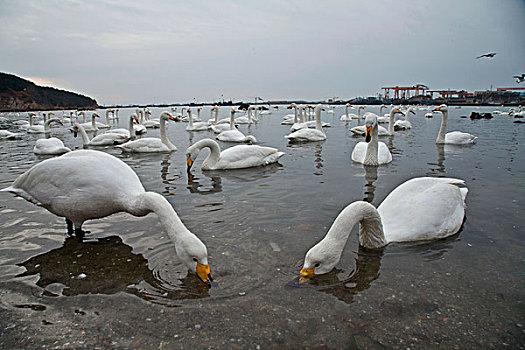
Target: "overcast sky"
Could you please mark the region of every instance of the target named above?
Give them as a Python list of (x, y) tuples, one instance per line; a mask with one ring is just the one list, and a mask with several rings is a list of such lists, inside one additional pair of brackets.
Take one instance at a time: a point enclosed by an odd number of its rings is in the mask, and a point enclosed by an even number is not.
[[(512, 76), (525, 72), (525, 0), (519, 0), (383, 0), (311, 0), (223, 0), (155, 1), (137, 0), (0, 0), (0, 71), (16, 74), (40, 84), (71, 90), (95, 98), (99, 104), (136, 104), (205, 101), (224, 99), (252, 100), (255, 95), (267, 99), (321, 99), (331, 97), (349, 98), (377, 94), (382, 86), (424, 84), (433, 89), (451, 89), (482, 90), (504, 86), (518, 86)], [(493, 59), (474, 57), (489, 52), (498, 52)]]

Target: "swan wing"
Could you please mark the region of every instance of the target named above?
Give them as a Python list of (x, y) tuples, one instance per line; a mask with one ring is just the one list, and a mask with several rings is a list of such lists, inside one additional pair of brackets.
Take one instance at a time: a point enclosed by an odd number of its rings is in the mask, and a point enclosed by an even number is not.
[(445, 135), (445, 143), (452, 144), (470, 144), (474, 143), (477, 138), (477, 137), (469, 133), (466, 133), (458, 131), (452, 131), (454, 132), (450, 132)]
[(464, 184), (464, 180), (449, 178), (437, 178), (423, 177), (409, 180), (396, 188), (388, 195), (378, 208), (383, 225), (385, 235), (387, 242), (394, 242), (437, 239), (449, 236), (458, 232), (463, 222), (465, 205), (464, 199), (468, 190), (459, 188), (458, 185)]
[(350, 129), (350, 130), (353, 134), (360, 135), (365, 135), (366, 132), (365, 127), (366, 126), (360, 125), (362, 126), (357, 126)]
[(387, 146), (384, 142), (378, 142), (378, 163), (381, 164), (386, 164), (391, 162), (392, 160), (392, 156), (390, 151)]
[(361, 141), (355, 145), (354, 149), (351, 156), (352, 160), (356, 162), (363, 163), (365, 159), (368, 143)]

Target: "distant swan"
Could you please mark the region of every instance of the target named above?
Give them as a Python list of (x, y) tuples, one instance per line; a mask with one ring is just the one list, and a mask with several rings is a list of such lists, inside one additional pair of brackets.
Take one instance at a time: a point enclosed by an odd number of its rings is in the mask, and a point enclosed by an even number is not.
[(345, 114), (344, 114), (340, 117), (340, 121), (342, 121), (346, 122), (351, 121), (352, 118), (350, 116), (348, 112), (349, 107), (352, 107), (352, 105), (348, 103), (345, 106)]
[(203, 139), (190, 146), (186, 151), (188, 172), (190, 170), (200, 151), (204, 148), (209, 148), (210, 152), (208, 156), (203, 162), (201, 166), (201, 170), (210, 170), (237, 169), (262, 166), (277, 162), (277, 160), (285, 154), (274, 148), (255, 145), (237, 145), (221, 151), (218, 143), (210, 139)]
[(48, 133), (51, 131), (50, 126), (51, 123), (55, 123), (55, 122), (61, 125), (63, 125), (60, 119), (56, 118), (50, 118), (43, 124), (45, 125), (36, 125), (30, 126), (27, 130), (28, 133)]
[(353, 202), (340, 212), (325, 237), (307, 252), (300, 275), (300, 282), (304, 282), (317, 274), (323, 274), (332, 270), (339, 261), (345, 245), (354, 225), (359, 222), (359, 244), (366, 248), (373, 249), (380, 248), (392, 242), (400, 242), (441, 239), (453, 235), (459, 231), (464, 220), (465, 200), (468, 190), (457, 186), (465, 183), (461, 179), (420, 177), (409, 180), (395, 188), (385, 199), (377, 209), (372, 205), (363, 201)]
[(371, 114), (366, 117), (365, 122), (366, 133), (365, 142), (359, 142), (355, 146), (351, 156), (353, 161), (369, 166), (377, 166), (382, 164), (386, 164), (392, 161), (392, 156), (386, 144), (382, 142), (378, 142), (378, 128), (377, 117)]
[(160, 138), (144, 138), (131, 141), (125, 143), (117, 146), (125, 152), (142, 153), (172, 152), (177, 150), (177, 147), (170, 142), (166, 134), (166, 123), (168, 119), (175, 120), (173, 116), (167, 112), (163, 112), (160, 117)]
[(191, 109), (189, 108), (187, 109), (188, 117), (188, 126), (186, 127), (186, 131), (205, 131), (209, 130), (210, 126), (207, 122), (198, 121), (194, 121), (194, 119), (192, 116)]
[(0, 139), (4, 139), (11, 140), (19, 139), (22, 135), (21, 133), (14, 133), (7, 130), (0, 130)]
[(162, 225), (175, 246), (176, 254), (184, 265), (198, 276), (203, 282), (208, 283), (212, 280), (207, 258), (207, 249), (200, 239), (186, 228), (169, 202), (161, 195), (154, 192), (146, 192), (136, 173), (125, 163), (112, 155), (92, 150), (80, 150), (67, 153), (62, 156), (46, 160), (37, 164), (17, 178), (11, 186), (3, 189), (45, 208), (55, 215), (66, 218), (69, 233), (74, 232), (80, 240), (83, 236), (82, 225), (87, 220), (103, 218), (116, 213), (125, 212), (141, 217), (153, 212), (158, 216)]
[(306, 128), (300, 129), (290, 134), (285, 136), (290, 142), (311, 142), (322, 141), (326, 140), (326, 135), (323, 130), (321, 124), (321, 111), (322, 107), (319, 103), (315, 108), (316, 125), (315, 129)]
[[(395, 113), (402, 113), (400, 109), (397, 107), (393, 107), (390, 112), (389, 117), (389, 125), (388, 130), (381, 126), (378, 126), (378, 135), (381, 136), (389, 136), (394, 135), (394, 117)], [(366, 133), (366, 129), (364, 125), (360, 125), (362, 126), (357, 126), (350, 129), (351, 132), (355, 135), (365, 135)], [(365, 116), (367, 115), (366, 113)]]
[(394, 124), (394, 130), (406, 130), (412, 128), (412, 126), (408, 119), (409, 114), (411, 113), (415, 115), (416, 114), (413, 109), (413, 107), (409, 107), (404, 113), (404, 120), (397, 120)]
[(446, 129), (448, 117), (448, 107), (444, 104), (442, 104), (433, 111), (440, 111), (442, 114), (442, 120), (439, 132), (436, 141), (437, 144), (449, 144), (464, 145), (473, 144), (477, 138), (477, 137), (471, 134), (457, 131), (446, 133)]
[(230, 119), (230, 130), (224, 131), (217, 135), (217, 139), (221, 141), (242, 143), (245, 142), (257, 142), (256, 138), (251, 135), (246, 136), (236, 128), (234, 122), (234, 117), (235, 111), (232, 107)]
[(53, 137), (49, 138), (36, 140), (33, 150), (34, 153), (38, 155), (61, 155), (65, 153), (72, 151), (70, 148), (64, 146), (63, 142), (60, 139)]
[(124, 143), (130, 139), (127, 135), (118, 133), (104, 133), (96, 136), (90, 140), (86, 132), (81, 124), (75, 122), (73, 128), (74, 133), (80, 132), (83, 142), (83, 146), (104, 146), (120, 144)]

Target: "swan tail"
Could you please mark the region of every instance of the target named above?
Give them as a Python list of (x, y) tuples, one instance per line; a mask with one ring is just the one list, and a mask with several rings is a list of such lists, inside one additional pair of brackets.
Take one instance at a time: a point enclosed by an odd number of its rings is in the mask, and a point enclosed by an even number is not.
[(468, 188), (464, 187), (462, 188), (460, 188), (460, 192), (463, 200), (464, 203), (468, 192)]
[(14, 194), (16, 196), (18, 196), (38, 206), (42, 206), (42, 204), (28, 193), (22, 189), (17, 188), (15, 187), (10, 186), (8, 187), (0, 190), (0, 192), (10, 192)]

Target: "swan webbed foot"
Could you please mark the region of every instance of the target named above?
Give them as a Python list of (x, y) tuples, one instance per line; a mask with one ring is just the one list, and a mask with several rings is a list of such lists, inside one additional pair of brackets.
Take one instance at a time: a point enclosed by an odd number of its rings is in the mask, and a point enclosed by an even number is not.
[(84, 238), (87, 233), (90, 233), (90, 231), (80, 229), (82, 228), (80, 227), (76, 228), (75, 229), (75, 235), (78, 241), (78, 242), (82, 243)]

